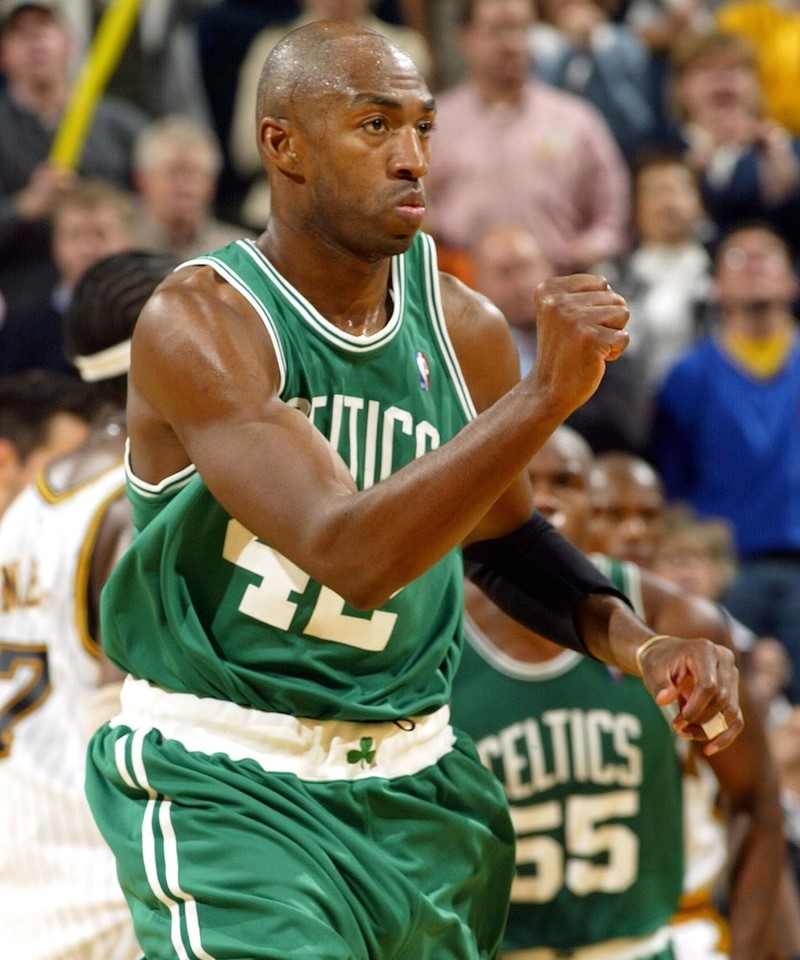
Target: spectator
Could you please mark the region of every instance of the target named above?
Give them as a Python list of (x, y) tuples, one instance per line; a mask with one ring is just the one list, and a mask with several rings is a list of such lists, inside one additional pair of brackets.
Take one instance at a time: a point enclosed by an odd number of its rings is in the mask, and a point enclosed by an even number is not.
[[(197, 31), (199, 19), (206, 10), (217, 5), (220, 0), (140, 0), (137, 21), (107, 86), (109, 94), (134, 104), (151, 119), (177, 112), (189, 113), (197, 122), (210, 123), (210, 112), (205, 96), (199, 61)], [(105, 11), (108, 3), (94, 4), (95, 10)]]
[(460, 0), (438, 0), (438, 3), (429, 3), (429, 27), (435, 66), (435, 78), (434, 89), (438, 91), (454, 85), (462, 79), (464, 74), (464, 64), (458, 42), (458, 28), (462, 5)]
[(786, 243), (768, 226), (753, 224), (734, 229), (718, 246), (714, 269), (720, 328), (688, 349), (667, 375), (658, 397), (654, 432), (655, 450), (669, 499), (688, 502), (699, 515), (725, 518), (734, 530), (739, 558), (738, 574), (724, 596), (731, 613), (757, 634), (775, 636), (785, 644), (795, 670), (789, 698), (800, 703), (800, 422), (800, 346), (792, 304), (799, 286)]
[(467, 69), (465, 80), (438, 96), (437, 134), (427, 183), (432, 213), (430, 227), (442, 245), (469, 250), (476, 236), (496, 221), (521, 221), (534, 232), (557, 273), (584, 270), (603, 259), (620, 255), (627, 245), (629, 177), (625, 162), (600, 112), (579, 97), (551, 87), (531, 77), (527, 41), (535, 10), (530, 0), (472, 0), (466, 6), (459, 35)]
[(44, 464), (79, 445), (88, 435), (90, 422), (96, 411), (96, 406), (87, 388), (79, 381), (63, 374), (36, 370), (26, 371), (0, 379), (0, 517), (23, 488)]
[(649, 49), (636, 33), (625, 24), (613, 22), (608, 4), (598, 0), (540, 0), (540, 22), (532, 27), (531, 47), (535, 72), (545, 82), (585, 98), (602, 113), (628, 162), (632, 162), (639, 150), (651, 141), (658, 129), (658, 101)]
[(0, 376), (33, 367), (78, 374), (64, 353), (62, 323), (76, 283), (89, 266), (103, 257), (131, 247), (134, 243), (133, 219), (134, 203), (130, 193), (110, 182), (95, 178), (79, 178), (56, 199), (53, 214), (51, 247), (53, 260), (58, 270), (57, 282), (46, 307), (30, 311), (0, 327)]
[(625, 7), (621, 19), (633, 29), (653, 54), (666, 53), (671, 45), (680, 34), (688, 30), (698, 31), (707, 30), (713, 26), (711, 6), (706, 0), (631, 0)]
[(555, 272), (553, 267), (534, 235), (527, 227), (515, 224), (498, 222), (490, 226), (477, 236), (471, 252), (472, 258), (475, 288), (488, 297), (501, 311), (508, 322), (519, 353), (522, 376), (532, 367), (536, 354), (536, 319), (534, 295), (537, 285)]
[[(736, 574), (738, 563), (733, 532), (728, 521), (711, 517), (699, 518), (684, 504), (674, 504), (665, 509), (662, 533), (652, 556), (651, 567), (655, 572), (674, 583), (682, 589), (721, 603)], [(750, 665), (750, 658), (761, 639), (742, 623), (731, 617), (731, 633), (736, 648), (747, 654), (746, 667)]]
[(370, 12), (374, 0), (302, 0), (302, 13), (288, 24), (263, 30), (252, 40), (240, 70), (234, 105), (229, 150), (235, 166), (240, 175), (250, 180), (252, 185), (242, 209), (242, 219), (254, 228), (261, 229), (269, 214), (269, 193), (256, 138), (253, 129), (257, 87), (262, 66), (269, 52), (288, 31), (317, 20), (330, 19), (362, 24), (378, 31), (409, 54), (424, 76), (430, 78), (432, 74), (432, 61), (425, 37), (409, 27), (395, 25), (382, 20)]
[(626, 298), (631, 311), (631, 351), (641, 358), (649, 389), (654, 389), (678, 354), (697, 338), (708, 319), (707, 307), (711, 294), (711, 258), (702, 239), (707, 223), (695, 174), (678, 152), (653, 150), (639, 156), (633, 172), (633, 215), (634, 237), (632, 251), (618, 264), (619, 277), (610, 277)]
[(297, 0), (270, 0), (269, 4), (261, 0), (219, 0), (199, 15), (197, 31), (198, 55), (204, 95), (210, 114), (210, 123), (215, 132), (223, 154), (223, 163), (217, 193), (215, 208), (218, 215), (238, 222), (242, 202), (250, 182), (239, 175), (232, 164), (228, 147), (239, 70), (250, 42), (257, 33), (268, 26), (288, 22), (300, 12)]
[[(7, 85), (0, 93), (0, 288), (7, 302), (9, 323), (30, 309), (46, 307), (57, 278), (57, 270), (51, 256), (50, 220), (56, 200), (74, 178), (74, 171), (53, 165), (48, 156), (58, 123), (68, 103), (72, 84), (70, 69), (72, 42), (57, 2), (4, 2), (0, 9), (0, 68), (6, 73)], [(80, 159), (78, 174), (101, 176), (125, 186), (130, 186), (130, 157), (134, 139), (146, 119), (132, 105), (104, 97), (98, 103)]]
[(218, 144), (211, 129), (187, 116), (171, 115), (150, 122), (137, 139), (134, 151), (134, 180), (141, 202), (136, 229), (137, 240), (140, 246), (172, 253), (184, 259), (215, 249), (244, 236), (247, 232), (239, 226), (217, 220), (213, 214), (213, 202), (222, 160)]
[(686, 158), (698, 175), (705, 209), (719, 232), (724, 233), (742, 220), (756, 218), (767, 220), (790, 242), (794, 257), (800, 256), (800, 140), (765, 114), (754, 48), (744, 37), (718, 32), (702, 34), (684, 34), (672, 45), (671, 60), (680, 137), (686, 148)]
[(650, 54), (652, 100), (657, 110), (657, 127), (653, 138), (655, 142), (669, 142), (674, 121), (670, 107), (670, 77), (669, 50), (678, 36), (689, 30), (699, 32), (710, 29), (714, 24), (709, 0), (631, 0), (630, 4), (622, 4), (621, 21), (628, 25), (646, 46)]
[[(554, 274), (554, 268), (529, 228), (511, 223), (495, 223), (478, 236), (472, 254), (475, 287), (500, 307), (509, 324), (519, 352), (523, 376), (531, 369), (536, 353), (536, 317), (534, 293), (539, 282)], [(643, 355), (628, 351), (609, 366), (595, 393), (567, 418), (567, 423), (582, 434), (595, 451), (621, 448), (641, 452), (648, 442), (650, 397), (644, 390)]]
[(738, 563), (732, 530), (727, 522), (716, 518), (697, 518), (685, 505), (675, 505), (666, 510), (663, 532), (652, 559), (652, 570), (683, 589), (715, 601), (720, 601), (735, 575)]
[(758, 70), (768, 116), (795, 135), (800, 136), (800, 103), (796, 92), (800, 89), (800, 2), (796, 0), (727, 0), (716, 7), (716, 23), (721, 30), (747, 37), (756, 49)]

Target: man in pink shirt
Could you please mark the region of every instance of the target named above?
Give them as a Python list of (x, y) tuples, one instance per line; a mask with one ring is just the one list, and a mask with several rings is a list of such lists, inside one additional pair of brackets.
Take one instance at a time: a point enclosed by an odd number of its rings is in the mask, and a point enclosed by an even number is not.
[(466, 66), (466, 79), (438, 96), (434, 155), (426, 181), (431, 209), (430, 230), (444, 246), (468, 249), (478, 234), (497, 221), (515, 221), (532, 229), (558, 273), (582, 271), (625, 250), (629, 218), (629, 171), (604, 118), (588, 102), (532, 78), (527, 36), (536, 12), (531, 0), (473, 0), (466, 4), (459, 33)]

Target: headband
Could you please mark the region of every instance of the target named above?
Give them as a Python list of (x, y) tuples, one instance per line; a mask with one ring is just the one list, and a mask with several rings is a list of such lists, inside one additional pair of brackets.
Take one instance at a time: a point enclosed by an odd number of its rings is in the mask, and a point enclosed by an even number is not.
[(81, 379), (87, 382), (94, 382), (113, 378), (127, 373), (130, 365), (131, 340), (129, 339), (92, 355), (74, 357), (74, 363), (80, 373)]

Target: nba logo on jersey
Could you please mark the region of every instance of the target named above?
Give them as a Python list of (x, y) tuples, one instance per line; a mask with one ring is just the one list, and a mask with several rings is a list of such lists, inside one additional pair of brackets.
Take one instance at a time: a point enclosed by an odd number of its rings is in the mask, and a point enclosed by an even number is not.
[(430, 370), (427, 358), (423, 352), (419, 351), (414, 355), (419, 376), (419, 386), (424, 391), (430, 391)]

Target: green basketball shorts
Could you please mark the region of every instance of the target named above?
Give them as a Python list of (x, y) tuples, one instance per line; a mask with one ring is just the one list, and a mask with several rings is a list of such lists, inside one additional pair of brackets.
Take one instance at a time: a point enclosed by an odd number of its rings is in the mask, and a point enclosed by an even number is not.
[(499, 952), (514, 866), (514, 837), (500, 784), (481, 764), (470, 740), (451, 730), (447, 710), (395, 724), (317, 721), (260, 712), (229, 703), (172, 693), (129, 678), (123, 691), (121, 715), (95, 733), (88, 753), (87, 792), (97, 823), (116, 856), (119, 877), (132, 913), (137, 936), (148, 960), (489, 960)]

